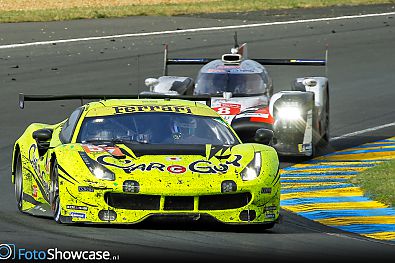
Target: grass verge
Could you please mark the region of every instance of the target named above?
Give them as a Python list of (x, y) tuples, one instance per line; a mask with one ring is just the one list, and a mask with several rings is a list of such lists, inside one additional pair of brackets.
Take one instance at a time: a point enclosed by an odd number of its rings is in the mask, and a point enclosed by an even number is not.
[(395, 207), (395, 160), (390, 160), (392, 161), (385, 162), (376, 166), (366, 170), (359, 174), (351, 180), (351, 184), (352, 183), (362, 188), (368, 197), (374, 200), (379, 201), (390, 206)]
[(346, 2), (343, 0), (158, 0), (154, 1), (146, 0), (135, 1), (129, 0), (87, 0), (75, 1), (23, 0), (0, 0), (0, 22), (52, 21), (91, 18), (103, 18), (133, 16), (167, 16), (187, 14), (202, 13), (234, 12), (253, 11), (276, 9), (299, 8), (322, 7), (348, 5), (395, 3), (395, 0), (350, 0)]

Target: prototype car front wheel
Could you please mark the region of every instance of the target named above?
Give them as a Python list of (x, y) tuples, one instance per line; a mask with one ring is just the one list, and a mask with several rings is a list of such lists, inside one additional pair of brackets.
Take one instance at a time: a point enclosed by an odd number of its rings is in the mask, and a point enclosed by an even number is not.
[(329, 103), (329, 93), (328, 90), (326, 94), (327, 99), (325, 109), (326, 113), (325, 118), (325, 133), (323, 137), (323, 141), (324, 140), (326, 144), (329, 143), (330, 138), (329, 129), (329, 122), (330, 124), (329, 115), (329, 108), (330, 110)]

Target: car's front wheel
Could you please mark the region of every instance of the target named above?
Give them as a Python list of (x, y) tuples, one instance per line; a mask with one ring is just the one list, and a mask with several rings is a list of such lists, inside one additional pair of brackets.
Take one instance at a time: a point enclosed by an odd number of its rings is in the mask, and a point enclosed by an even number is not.
[(22, 212), (23, 206), (23, 182), (22, 165), (21, 154), (19, 153), (17, 157), (16, 165), (15, 170), (14, 184), (15, 188), (15, 194), (18, 210)]
[(52, 166), (50, 178), (51, 178), (50, 198), (50, 202), (53, 213), (53, 217), (56, 222), (58, 223), (62, 223), (61, 220), (61, 209), (59, 191), (59, 184), (58, 177), (59, 179), (58, 172), (58, 167), (56, 159), (55, 160)]
[(329, 93), (327, 89), (326, 96), (327, 100), (325, 103), (325, 117), (324, 123), (325, 129), (326, 130), (322, 131), (323, 137), (322, 135), (321, 143), (322, 145), (326, 145), (328, 144), (330, 139), (329, 128), (329, 122), (330, 124), (329, 115)]
[(262, 229), (266, 230), (270, 229), (274, 227), (276, 223), (275, 222), (271, 222), (271, 223), (262, 224)]

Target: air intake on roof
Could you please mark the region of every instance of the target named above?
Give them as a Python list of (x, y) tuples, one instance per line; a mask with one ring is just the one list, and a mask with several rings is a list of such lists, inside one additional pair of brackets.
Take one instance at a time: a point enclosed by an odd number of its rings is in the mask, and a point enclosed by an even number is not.
[(242, 56), (239, 54), (224, 54), (222, 57), (222, 61), (225, 63), (237, 64), (241, 62)]

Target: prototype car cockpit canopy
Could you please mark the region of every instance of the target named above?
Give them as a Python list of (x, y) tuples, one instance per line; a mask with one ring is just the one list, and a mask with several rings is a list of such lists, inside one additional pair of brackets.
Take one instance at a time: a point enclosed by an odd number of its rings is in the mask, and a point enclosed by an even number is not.
[(196, 83), (194, 91), (194, 94), (198, 95), (202, 95), (206, 94), (211, 95), (221, 95), (225, 92), (230, 92), (235, 95), (260, 95), (265, 94), (269, 95), (268, 89), (271, 85), (269, 84), (271, 81), (264, 67), (260, 64), (252, 60), (244, 60), (236, 64), (227, 62), (223, 58), (211, 62), (202, 67), (196, 79)]

